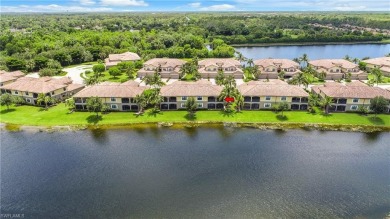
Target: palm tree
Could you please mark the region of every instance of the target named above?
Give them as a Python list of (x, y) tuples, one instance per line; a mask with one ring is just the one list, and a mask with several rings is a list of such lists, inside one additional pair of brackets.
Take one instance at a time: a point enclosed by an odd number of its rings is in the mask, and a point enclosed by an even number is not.
[(298, 72), (300, 73), (296, 74), (290, 82), (291, 84), (295, 84), (299, 86), (302, 84), (303, 85), (307, 88), (308, 84), (309, 84), (309, 80), (306, 74), (302, 72)]
[(382, 80), (383, 74), (381, 70), (379, 68), (375, 67), (372, 71), (371, 73), (373, 74), (375, 82), (377, 83), (377, 86)]
[(333, 98), (328, 96), (325, 96), (325, 98), (324, 96), (320, 102), (320, 105), (324, 108), (325, 112), (325, 114), (329, 114), (329, 108), (332, 104), (333, 102)]
[(320, 98), (318, 94), (311, 92), (310, 91), (308, 99), (308, 103), (309, 105), (312, 109), (320, 104)]
[(354, 58), (352, 61), (356, 64), (358, 64), (360, 61), (360, 59), (358, 58)]
[(159, 73), (157, 69), (152, 76), (148, 76), (144, 77), (143, 81), (144, 81), (146, 85), (151, 85), (151, 87), (155, 88), (159, 88), (163, 86), (164, 85), (166, 84), (163, 82)]
[(251, 67), (252, 72), (251, 72), (255, 78), (255, 79), (259, 79), (261, 75), (261, 72), (258, 66), (256, 65), (253, 67)]
[(196, 111), (197, 107), (197, 104), (194, 97), (189, 97), (186, 102), (185, 105), (185, 106), (187, 110), (191, 117), (192, 116), (193, 116)]
[(137, 113), (143, 113), (144, 109), (147, 105), (147, 104), (144, 94), (143, 96), (143, 92), (141, 95), (137, 94), (135, 98), (135, 102), (137, 103), (139, 107), (139, 112)]
[(328, 74), (324, 71), (320, 71), (322, 72), (318, 73), (318, 77), (320, 81), (324, 81), (327, 75)]
[(294, 58), (293, 61), (297, 62), (300, 66), (301, 62), (300, 58)]
[(299, 58), (301, 61), (302, 62), (306, 63), (305, 64), (305, 66), (307, 66), (309, 59), (306, 53), (302, 55), (303, 56)]
[(247, 64), (250, 66), (248, 67), (252, 67), (254, 64), (254, 62), (252, 58), (251, 58), (249, 60), (248, 58)]
[(45, 109), (49, 108), (48, 107), (48, 103), (49, 104), (53, 102), (53, 99), (49, 96), (42, 93), (40, 93), (37, 98), (37, 104), (40, 105), (42, 103), (46, 104), (45, 105)]
[(347, 55), (343, 58), (346, 59), (344, 60), (351, 61), (351, 59), (349, 55)]
[(237, 60), (241, 63), (246, 61), (247, 59), (241, 52), (237, 52), (236, 50), (236, 56)]
[(244, 105), (244, 97), (238, 92), (236, 92), (235, 96), (235, 100), (236, 108), (237, 112), (240, 112), (241, 108), (242, 109)]
[[(219, 99), (221, 101), (225, 100), (225, 98), (230, 97), (236, 97), (239, 92), (236, 87), (236, 82), (235, 80), (231, 75), (224, 80), (224, 84), (223, 85), (224, 87), (220, 94)], [(229, 109), (231, 102), (226, 102), (225, 109)]]

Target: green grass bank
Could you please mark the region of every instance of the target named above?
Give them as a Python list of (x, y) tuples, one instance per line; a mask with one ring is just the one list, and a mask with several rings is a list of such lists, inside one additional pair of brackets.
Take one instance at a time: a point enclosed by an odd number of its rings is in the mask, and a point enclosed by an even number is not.
[(195, 117), (189, 117), (186, 111), (162, 111), (156, 114), (147, 111), (142, 115), (138, 116), (131, 112), (112, 112), (102, 115), (101, 113), (98, 119), (95, 114), (87, 112), (76, 112), (70, 113), (63, 103), (46, 110), (39, 107), (29, 106), (24, 106), (12, 107), (8, 110), (4, 107), (0, 107), (0, 123), (22, 126), (41, 126), (45, 127), (60, 126), (83, 126), (85, 127), (98, 125), (101, 126), (122, 126), (147, 123), (155, 124), (159, 123), (168, 124), (207, 124), (230, 123), (238, 126), (267, 128), (268, 125), (271, 128), (292, 128), (296, 127), (301, 128), (308, 125), (314, 127), (328, 127), (327, 130), (339, 130), (344, 126), (349, 130), (357, 127), (358, 131), (390, 131), (390, 115), (379, 115), (376, 117), (373, 115), (364, 116), (353, 113), (337, 113), (326, 115), (319, 113), (314, 114), (304, 111), (290, 111), (284, 112), (284, 116), (271, 111), (244, 111), (236, 113), (226, 113), (222, 111), (198, 111)]

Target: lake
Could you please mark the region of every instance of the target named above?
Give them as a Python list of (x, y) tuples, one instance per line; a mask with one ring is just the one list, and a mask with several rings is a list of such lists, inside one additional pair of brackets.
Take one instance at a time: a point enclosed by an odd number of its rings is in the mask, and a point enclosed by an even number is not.
[(282, 58), (291, 59), (302, 56), (302, 54), (306, 53), (310, 60), (321, 59), (330, 59), (343, 58), (347, 55), (353, 58), (357, 58), (361, 59), (365, 57), (375, 58), (378, 57), (382, 57), (389, 53), (390, 53), (390, 44), (340, 44), (338, 45), (310, 45), (298, 46), (294, 45), (290, 46), (277, 46), (255, 47), (235, 47), (236, 51), (240, 52), (247, 58), (257, 59), (270, 58)]
[(352, 218), (356, 217), (382, 218), (390, 212), (389, 133), (377, 133), (371, 134), (343, 132), (296, 130), (282, 131), (219, 127), (204, 127), (183, 129), (165, 128), (140, 128), (129, 130), (89, 130), (72, 132), (36, 133), (31, 131), (15, 132), (1, 131), (1, 214), (23, 214), (24, 218)]

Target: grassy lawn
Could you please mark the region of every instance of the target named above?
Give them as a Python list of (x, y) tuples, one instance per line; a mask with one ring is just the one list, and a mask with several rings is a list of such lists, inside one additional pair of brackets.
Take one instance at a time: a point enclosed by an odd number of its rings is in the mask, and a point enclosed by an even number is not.
[(228, 114), (221, 111), (198, 111), (195, 118), (188, 118), (186, 111), (163, 111), (157, 114), (147, 112), (143, 115), (139, 116), (134, 115), (134, 112), (118, 112), (105, 114), (97, 121), (95, 114), (87, 112), (74, 112), (69, 114), (67, 109), (62, 103), (57, 106), (53, 107), (46, 111), (39, 107), (27, 106), (11, 107), (9, 111), (4, 107), (0, 107), (0, 122), (5, 123), (27, 125), (40, 125), (44, 126), (65, 125), (75, 125), (104, 124), (123, 124), (132, 123), (155, 122), (181, 122), (194, 121), (227, 122), (256, 122), (263, 123), (267, 122), (276, 123), (316, 123), (339, 124), (373, 125), (386, 126), (390, 126), (390, 115), (380, 115), (376, 118), (372, 115), (366, 116), (362, 116), (358, 114), (348, 113), (336, 113), (328, 115), (323, 115), (322, 113), (312, 114), (305, 111), (303, 112), (297, 111), (284, 113), (285, 117), (282, 117), (270, 111), (245, 111), (237, 113)]
[[(128, 77), (127, 75), (123, 73), (118, 76), (115, 79), (114, 77), (110, 75), (108, 71), (104, 71), (100, 77), (101, 77), (102, 81), (121, 82), (124, 82), (130, 79)], [(91, 72), (87, 74), (83, 74), (87, 77), (89, 77), (93, 75), (93, 72)]]
[[(382, 78), (382, 82), (378, 84), (386, 84), (390, 83), (390, 77), (383, 76)], [(369, 80), (373, 80), (374, 78), (375, 77), (371, 74), (368, 74), (368, 78)]]

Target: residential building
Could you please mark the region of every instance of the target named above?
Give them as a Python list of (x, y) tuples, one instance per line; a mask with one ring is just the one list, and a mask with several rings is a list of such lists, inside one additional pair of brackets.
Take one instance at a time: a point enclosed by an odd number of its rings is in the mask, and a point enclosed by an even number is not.
[(367, 65), (366, 64), (367, 69), (371, 71), (374, 68), (379, 68), (382, 72), (384, 76), (386, 76), (390, 77), (390, 57), (381, 57), (379, 58), (375, 58), (371, 59), (363, 60)]
[(290, 85), (280, 80), (272, 80), (272, 79), (267, 82), (261, 81), (251, 81), (247, 83), (238, 86), (239, 92), (243, 95), (244, 99), (244, 109), (247, 110), (272, 109), (272, 107), (281, 103), (282, 102), (287, 102), (290, 110), (307, 110), (308, 106), (308, 98), (309, 94), (299, 87), (294, 85)]
[(155, 58), (145, 62), (142, 69), (141, 69), (137, 72), (137, 76), (141, 78), (147, 76), (151, 76), (157, 71), (161, 76), (163, 78), (179, 79), (181, 66), (182, 67), (186, 62), (186, 61), (178, 59), (168, 58)]
[(223, 106), (223, 101), (219, 101), (218, 98), (223, 88), (221, 86), (215, 85), (208, 81), (203, 79), (195, 82), (191, 82), (177, 81), (169, 85), (163, 86), (161, 89), (161, 94), (165, 100), (161, 104), (161, 109), (168, 110), (185, 109), (186, 100), (190, 97), (194, 97), (197, 104), (197, 109), (222, 109), (224, 105)]
[(291, 60), (287, 59), (258, 59), (260, 60), (255, 60), (254, 63), (258, 67), (261, 72), (260, 77), (260, 79), (278, 79), (278, 75), (280, 71), (285, 71), (284, 78), (290, 78), (299, 73), (300, 72), (299, 68), (300, 68), (299, 64)]
[(347, 78), (349, 73), (352, 75), (350, 75), (352, 80), (367, 80), (367, 73), (364, 72), (360, 70), (358, 65), (349, 61), (342, 59), (321, 59), (319, 60), (315, 60), (309, 61), (309, 65), (313, 67), (316, 71), (318, 73), (326, 72), (326, 76), (325, 79), (328, 80), (337, 80), (345, 78)]
[(0, 87), (7, 84), (11, 83), (15, 81), (19, 78), (25, 76), (25, 74), (23, 72), (19, 71), (8, 72), (4, 71), (0, 71)]
[(242, 79), (243, 77), (243, 72), (241, 68), (241, 64), (239, 61), (232, 58), (211, 58), (209, 59), (204, 59), (199, 61), (198, 64), (198, 72), (200, 73), (201, 77), (207, 79), (216, 77), (219, 71), (223, 71), (225, 76), (232, 76), (236, 79)]
[(360, 106), (369, 107), (371, 99), (372, 99), (378, 96), (382, 96), (390, 101), (390, 92), (384, 89), (377, 87), (371, 87), (361, 82), (355, 82), (344, 84), (333, 82), (328, 82), (323, 85), (317, 86), (312, 87), (312, 91), (317, 94), (323, 97), (327, 96), (333, 98), (333, 103), (328, 111), (334, 112), (357, 111)]
[(109, 54), (109, 57), (105, 59), (105, 63), (106, 69), (108, 69), (113, 66), (115, 66), (119, 63), (125, 61), (136, 61), (141, 60), (141, 59), (138, 54), (131, 52), (124, 52), (126, 53), (118, 54)]
[(132, 81), (122, 83), (108, 82), (94, 85), (86, 87), (75, 95), (73, 97), (75, 101), (76, 110), (87, 110), (86, 102), (88, 98), (97, 96), (101, 99), (104, 104), (107, 104), (111, 111), (138, 111), (139, 107), (135, 100), (135, 96), (142, 94), (143, 91), (149, 87), (145, 86), (139, 86), (139, 83)]
[(5, 85), (1, 87), (1, 93), (8, 93), (14, 96), (20, 96), (24, 98), (28, 104), (36, 105), (37, 101), (38, 95), (42, 93), (58, 100), (63, 100), (71, 96), (81, 90), (85, 86), (80, 84), (72, 84), (70, 78), (65, 77), (56, 79), (51, 77), (34, 78), (30, 77), (22, 77), (11, 83)]

